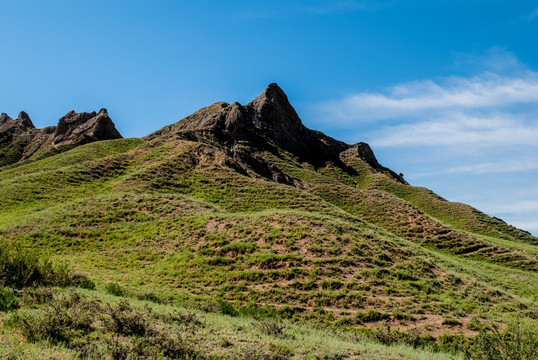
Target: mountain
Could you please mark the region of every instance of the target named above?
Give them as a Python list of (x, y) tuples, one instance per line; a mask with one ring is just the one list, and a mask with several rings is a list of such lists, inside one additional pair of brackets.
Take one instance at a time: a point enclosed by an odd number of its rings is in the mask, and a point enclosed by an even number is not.
[[(2, 138), (11, 150), (16, 142), (25, 144), (0, 169), (0, 184), (3, 194), (0, 216), (0, 239), (27, 249), (37, 248), (56, 262), (69, 262), (76, 271), (92, 280), (101, 291), (118, 285), (130, 294), (152, 294), (168, 303), (231, 315), (259, 316), (269, 314), (295, 322), (335, 327), (347, 333), (359, 330), (378, 340), (403, 334), (398, 341), (411, 343), (411, 334), (418, 333), (444, 346), (476, 335), (481, 323), (507, 324), (516, 317), (536, 326), (538, 275), (538, 238), (464, 204), (449, 202), (429, 190), (409, 185), (401, 175), (379, 164), (367, 143), (347, 144), (305, 127), (284, 92), (275, 84), (270, 84), (261, 95), (246, 105), (215, 103), (141, 139), (121, 139), (106, 112), (83, 114), (68, 113), (53, 130), (36, 130), (25, 113), (15, 120), (3, 115), (0, 121)], [(229, 350), (226, 342), (212, 343), (216, 356), (243, 346), (235, 337)], [(71, 150), (42, 158), (41, 154), (49, 154), (62, 144), (70, 144)]]
[(28, 159), (37, 159), (67, 150), (73, 147), (95, 141), (111, 139), (118, 139), (122, 137), (109, 117), (106, 109), (102, 109), (97, 113), (78, 113), (71, 111), (59, 119), (58, 126), (52, 126), (41, 129), (36, 129), (29, 116), (23, 110), (15, 120), (3, 112), (0, 116), (0, 167)]

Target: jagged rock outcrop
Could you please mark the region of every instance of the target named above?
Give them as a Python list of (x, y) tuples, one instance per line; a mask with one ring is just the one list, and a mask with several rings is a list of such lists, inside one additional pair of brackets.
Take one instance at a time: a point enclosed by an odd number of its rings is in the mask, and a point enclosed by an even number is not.
[(4, 113), (0, 115), (0, 166), (12, 164), (25, 159), (42, 156), (76, 146), (99, 140), (116, 139), (122, 137), (109, 117), (106, 109), (102, 109), (97, 113), (78, 113), (71, 111), (61, 118), (57, 126), (51, 126), (40, 129), (35, 128), (29, 116), (22, 110), (17, 119), (13, 119)]
[(71, 111), (61, 118), (55, 130), (53, 141), (53, 145), (70, 144), (82, 144), (94, 141), (109, 139), (116, 139), (122, 137), (109, 117), (106, 109), (102, 109), (97, 113), (78, 113)]
[(386, 173), (397, 181), (404, 182), (403, 178), (392, 171), (380, 165), (376, 159), (370, 147), (365, 143), (350, 145), (327, 136), (320, 132), (305, 127), (285, 94), (277, 84), (272, 83), (256, 98), (248, 104), (243, 106), (237, 102), (232, 104), (222, 103), (217, 103), (202, 109), (187, 117), (148, 136), (147, 139), (158, 141), (174, 136), (186, 139), (215, 145), (226, 150), (243, 163), (255, 163), (257, 168), (265, 168), (256, 159), (245, 155), (244, 147), (248, 146), (251, 151), (268, 151), (278, 156), (284, 151), (296, 157), (299, 162), (305, 162), (317, 167), (323, 167), (330, 163), (334, 164), (351, 173), (356, 171), (342, 163), (341, 154), (356, 156), (368, 163), (374, 170)]
[(7, 132), (11, 134), (22, 134), (28, 132), (29, 129), (36, 129), (32, 122), (28, 114), (23, 111), (22, 110), (16, 120), (9, 117), (5, 112), (0, 115), (0, 133)]

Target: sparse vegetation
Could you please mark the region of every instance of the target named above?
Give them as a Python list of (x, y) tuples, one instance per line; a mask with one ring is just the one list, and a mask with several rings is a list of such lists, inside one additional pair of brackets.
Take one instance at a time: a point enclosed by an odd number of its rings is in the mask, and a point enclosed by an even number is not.
[[(536, 347), (537, 310), (536, 239), (464, 205), (447, 202), (426, 190), (401, 184), (349, 152), (341, 156), (342, 163), (312, 164), (282, 150), (271, 152), (241, 144), (241, 157), (233, 149), (178, 139), (171, 129), (168, 137), (97, 142), (36, 161), (0, 167), (1, 194), (0, 227), (0, 357), (115, 358), (206, 358), (259, 359), (371, 357), (377, 359), (475, 359), (532, 358), (531, 346)], [(206, 115), (228, 106), (219, 104), (204, 110)], [(509, 324), (515, 316), (523, 319), (520, 327)], [(483, 328), (485, 322), (498, 324), (499, 328)]]

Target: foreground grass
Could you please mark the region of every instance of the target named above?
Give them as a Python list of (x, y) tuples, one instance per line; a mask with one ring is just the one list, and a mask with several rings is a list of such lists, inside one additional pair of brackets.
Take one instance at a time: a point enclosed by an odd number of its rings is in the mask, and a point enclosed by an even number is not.
[[(386, 346), (349, 334), (326, 328), (315, 328), (306, 324), (294, 324), (278, 319), (255, 319), (250, 317), (225, 315), (129, 298), (112, 296), (102, 292), (79, 289), (75, 291), (71, 290), (39, 288), (26, 291), (22, 296), (25, 304), (21, 309), (1, 314), (0, 347), (0, 358), (38, 359), (43, 358), (70, 359), (75, 358), (159, 358), (242, 359), (363, 359), (460, 359), (456, 355), (413, 348), (405, 345)], [(53, 324), (63, 324), (62, 329), (58, 328)]]

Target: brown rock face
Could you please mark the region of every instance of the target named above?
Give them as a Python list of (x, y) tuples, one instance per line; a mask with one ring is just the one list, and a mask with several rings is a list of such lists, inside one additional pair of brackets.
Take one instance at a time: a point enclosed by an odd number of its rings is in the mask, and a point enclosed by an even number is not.
[(15, 120), (4, 113), (0, 115), (0, 166), (10, 164), (39, 155), (45, 155), (51, 152), (57, 152), (69, 147), (76, 146), (95, 141), (120, 138), (122, 137), (109, 117), (106, 109), (102, 109), (97, 113), (78, 113), (71, 111), (60, 119), (57, 126), (52, 126), (41, 129), (36, 129), (28, 115), (23, 110)]
[(7, 132), (13, 134), (21, 134), (26, 132), (30, 129), (35, 129), (34, 125), (28, 115), (23, 111), (21, 111), (17, 119), (10, 118), (7, 114), (3, 113), (0, 116), (0, 133)]
[(122, 137), (116, 129), (114, 124), (109, 117), (106, 109), (102, 109), (97, 113), (78, 113), (71, 111), (60, 119), (55, 131), (53, 142), (54, 145), (67, 144), (82, 144), (94, 141), (109, 139), (116, 139)]
[[(226, 149), (239, 161), (259, 170), (255, 171), (261, 174), (270, 172), (263, 170), (264, 165), (259, 163), (251, 153), (257, 151), (269, 151), (278, 156), (283, 150), (293, 155), (301, 162), (306, 162), (316, 167), (323, 167), (330, 163), (340, 167), (346, 171), (353, 172), (354, 170), (346, 166), (341, 160), (340, 155), (345, 152), (350, 155), (358, 157), (367, 162), (373, 169), (389, 174), (396, 180), (404, 182), (401, 177), (378, 163), (368, 144), (360, 143), (352, 146), (336, 140), (319, 132), (305, 127), (285, 94), (277, 84), (272, 83), (256, 98), (248, 104), (243, 106), (238, 103), (229, 104), (225, 103), (217, 103), (202, 109), (174, 124), (166, 127), (146, 137), (155, 140), (176, 136), (189, 140), (198, 141), (214, 145)], [(245, 150), (246, 145), (250, 150)]]

